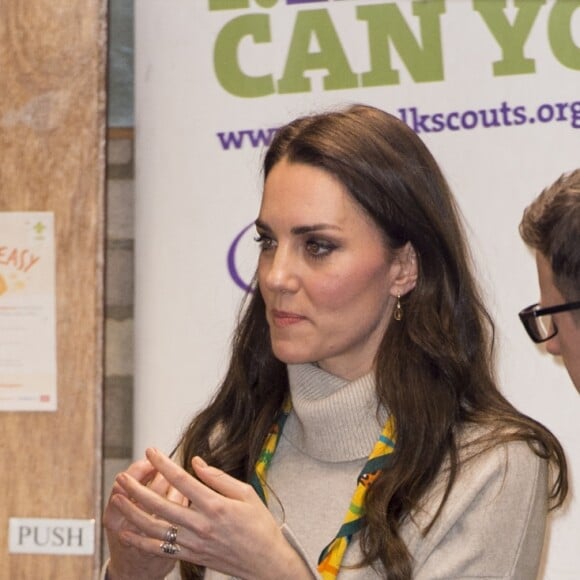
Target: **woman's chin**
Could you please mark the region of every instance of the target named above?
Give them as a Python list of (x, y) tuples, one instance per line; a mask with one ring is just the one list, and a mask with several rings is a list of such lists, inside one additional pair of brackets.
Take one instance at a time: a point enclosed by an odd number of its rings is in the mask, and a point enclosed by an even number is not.
[(307, 353), (301, 352), (294, 349), (280, 348), (273, 344), (273, 352), (276, 358), (282, 362), (286, 364), (295, 364), (314, 363), (317, 361), (312, 356)]

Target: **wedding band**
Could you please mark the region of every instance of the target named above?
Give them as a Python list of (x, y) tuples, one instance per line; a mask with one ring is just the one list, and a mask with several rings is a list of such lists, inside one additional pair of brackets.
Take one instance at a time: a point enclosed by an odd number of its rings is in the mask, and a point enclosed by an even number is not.
[(161, 551), (167, 554), (174, 555), (180, 551), (180, 546), (173, 542), (166, 542), (168, 541), (161, 543), (160, 547)]
[(174, 526), (170, 526), (166, 533), (165, 538), (166, 543), (173, 544), (176, 542), (178, 529)]

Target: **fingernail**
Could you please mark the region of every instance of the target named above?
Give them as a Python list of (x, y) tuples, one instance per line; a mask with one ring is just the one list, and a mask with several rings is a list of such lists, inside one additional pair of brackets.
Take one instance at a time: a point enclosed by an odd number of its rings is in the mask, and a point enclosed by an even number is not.
[(192, 462), (193, 467), (204, 468), (208, 466), (206, 462), (200, 457), (199, 456), (195, 456), (192, 460)]

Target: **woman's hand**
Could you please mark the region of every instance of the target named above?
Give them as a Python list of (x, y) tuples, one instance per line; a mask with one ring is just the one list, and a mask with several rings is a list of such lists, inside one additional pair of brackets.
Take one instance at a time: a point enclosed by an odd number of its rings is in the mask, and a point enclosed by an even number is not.
[(168, 557), (187, 561), (237, 577), (255, 580), (276, 578), (297, 580), (312, 577), (305, 563), (285, 539), (273, 517), (250, 485), (246, 484), (207, 464), (199, 457), (193, 458), (192, 466), (198, 480), (176, 465), (166, 456), (157, 450), (149, 449), (146, 454), (152, 466), (170, 486), (187, 498), (189, 507), (173, 502), (149, 487), (128, 471), (117, 476), (117, 483), (124, 491), (124, 495), (118, 494), (115, 503), (125, 519), (132, 524), (132, 529), (127, 528), (122, 538), (139, 553), (148, 554), (152, 559), (162, 553), (161, 545), (165, 539), (169, 528), (174, 525), (178, 530), (175, 542), (179, 548), (178, 552)]
[[(108, 577), (112, 580), (150, 579), (155, 580), (163, 578), (174, 568), (175, 561), (169, 558), (159, 550), (155, 553), (144, 552), (127, 541), (127, 534), (140, 534), (139, 530), (126, 518), (121, 507), (124, 501), (131, 502), (124, 488), (115, 481), (103, 517), (103, 524), (106, 528), (107, 538), (110, 554), (110, 561), (108, 567)], [(133, 463), (124, 474), (166, 501), (175, 502), (181, 505), (187, 505), (187, 500), (160, 475), (148, 460), (144, 459)]]

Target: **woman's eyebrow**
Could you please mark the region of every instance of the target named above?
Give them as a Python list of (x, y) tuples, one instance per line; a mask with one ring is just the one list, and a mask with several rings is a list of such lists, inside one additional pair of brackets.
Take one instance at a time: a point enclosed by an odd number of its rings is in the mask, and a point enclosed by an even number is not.
[(326, 223), (317, 223), (317, 224), (298, 226), (293, 227), (290, 231), (294, 234), (299, 235), (313, 232), (318, 231), (331, 229), (332, 230), (338, 230), (342, 229), (335, 225)]
[[(301, 235), (313, 232), (324, 230), (340, 230), (341, 228), (333, 224), (326, 223), (322, 222), (323, 223), (318, 223), (309, 225), (295, 226), (291, 228), (291, 233), (297, 235)], [(266, 231), (271, 232), (272, 228), (259, 218), (255, 220), (255, 226), (260, 229)]]
[(259, 218), (257, 218), (254, 223), (255, 223), (256, 228), (266, 231), (270, 232), (272, 231), (270, 227), (264, 222)]

